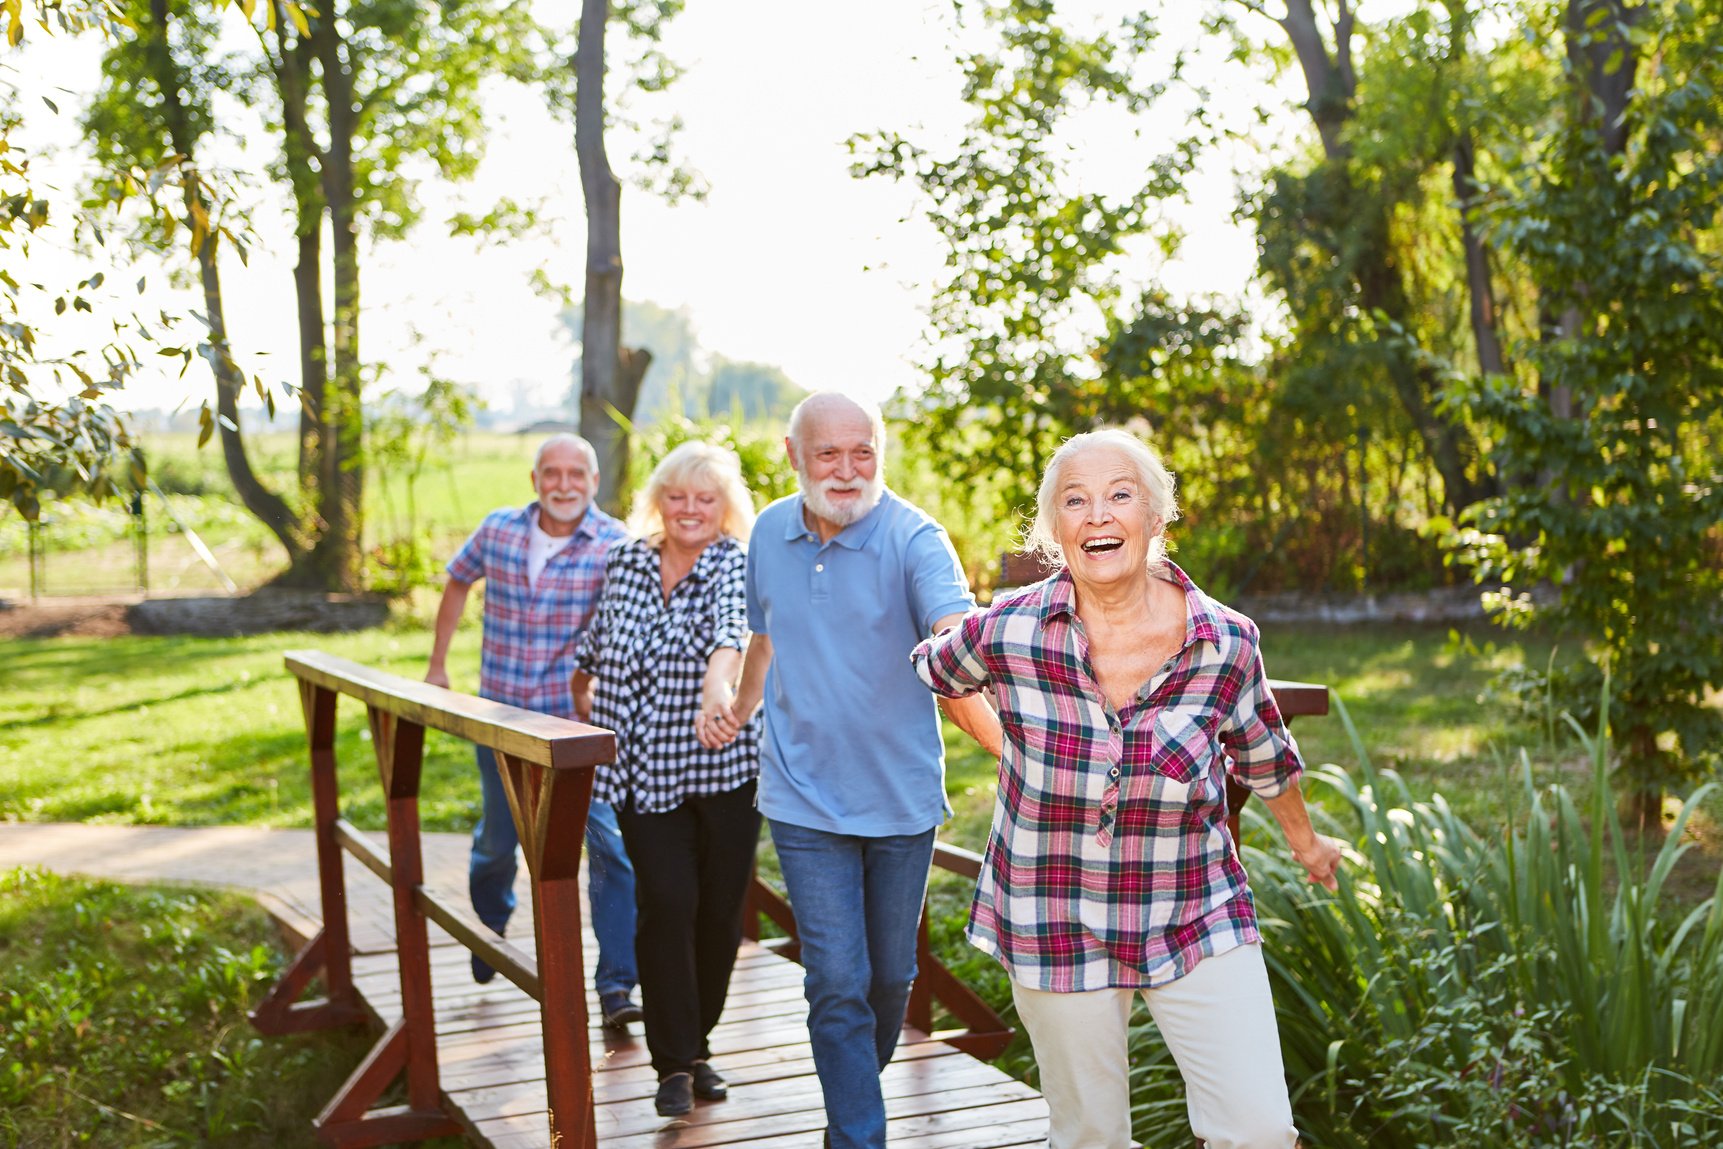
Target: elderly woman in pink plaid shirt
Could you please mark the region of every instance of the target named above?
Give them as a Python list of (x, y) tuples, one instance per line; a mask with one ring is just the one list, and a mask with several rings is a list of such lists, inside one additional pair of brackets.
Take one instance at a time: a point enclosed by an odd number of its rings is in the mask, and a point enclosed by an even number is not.
[(1142, 994), (1184, 1077), (1192, 1131), (1212, 1149), (1291, 1149), (1297, 1142), (1251, 892), (1225, 823), (1227, 772), (1264, 799), (1312, 881), (1334, 888), (1340, 844), (1313, 832), (1298, 784), (1303, 764), (1266, 684), (1254, 623), (1205, 595), (1164, 553), (1164, 529), (1177, 515), (1172, 478), (1151, 448), (1124, 430), (1103, 430), (1073, 437), (1055, 454), (1042, 481), (1030, 541), (1060, 570), (1040, 583), (1011, 592), (915, 649), (917, 673), (938, 693), (957, 698), (993, 686), (1004, 731), (997, 805), (968, 929), (971, 942), (999, 959), (1010, 973), (1015, 1001), (1032, 1040), (1051, 1114), (1050, 1149), (1127, 1149), (1131, 1141), (1126, 1031), (1133, 997)]

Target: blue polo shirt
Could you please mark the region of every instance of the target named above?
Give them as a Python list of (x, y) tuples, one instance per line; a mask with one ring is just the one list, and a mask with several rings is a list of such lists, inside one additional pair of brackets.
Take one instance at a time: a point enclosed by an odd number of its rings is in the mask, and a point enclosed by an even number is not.
[(772, 639), (773, 658), (766, 680), (758, 805), (767, 818), (822, 831), (872, 837), (921, 833), (939, 825), (951, 813), (945, 799), (943, 746), (936, 702), (915, 674), (908, 655), (939, 618), (974, 609), (965, 574), (942, 527), (888, 489), (875, 509), (824, 544), (804, 523), (801, 494), (779, 499), (760, 512), (746, 556), (749, 629)]

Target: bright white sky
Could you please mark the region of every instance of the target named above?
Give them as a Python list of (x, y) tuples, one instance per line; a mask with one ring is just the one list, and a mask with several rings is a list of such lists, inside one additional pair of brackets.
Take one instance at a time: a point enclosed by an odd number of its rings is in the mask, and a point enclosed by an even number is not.
[[(711, 184), (708, 201), (669, 207), (632, 188), (623, 193), (625, 296), (689, 310), (706, 351), (779, 364), (802, 386), (835, 388), (877, 399), (919, 382), (914, 360), (923, 345), (926, 306), (942, 270), (943, 251), (911, 188), (851, 178), (845, 139), (870, 128), (895, 128), (927, 141), (952, 140), (964, 121), (949, 0), (876, 0), (864, 6), (794, 0), (693, 2), (672, 26), (666, 49), (687, 73), (653, 110), (672, 110), (686, 120), (679, 151)], [(424, 186), (427, 220), (409, 241), (370, 247), (363, 271), (363, 356), (388, 365), (385, 377), (411, 387), (418, 365), (435, 352), (439, 371), (502, 401), (522, 382), (547, 401), (566, 391), (573, 349), (555, 319), (558, 307), (529, 287), (528, 273), (542, 262), (579, 293), (585, 229), (572, 131), (548, 117), (531, 93), (498, 88), (487, 102), (488, 156), (477, 180), (459, 187)], [(246, 370), (289, 382), (296, 377), (290, 238), (284, 202), (264, 198), (253, 215), (261, 243), (247, 269), (229, 257), (223, 269), (232, 339)], [(1252, 235), (1232, 221), (1234, 164), (1253, 167), (1262, 161), (1243, 149), (1213, 158), (1193, 185), (1193, 206), (1173, 212), (1188, 236), (1183, 257), (1165, 266), (1145, 252), (1139, 272), (1181, 292), (1242, 293), (1254, 258)], [(81, 94), (95, 86), (99, 41), (35, 36), (13, 57), (24, 93), (50, 96), (62, 110), (57, 118), (30, 99), (25, 142), (54, 183), (73, 184), (85, 164), (70, 143)], [(440, 225), (454, 207), (482, 211), (503, 194), (528, 203), (543, 197), (557, 223), (554, 244), (452, 239)], [(1075, 138), (1074, 171), (1104, 186), (1124, 187), (1162, 140), (1133, 141), (1100, 120)], [(174, 406), (188, 393), (186, 383), (164, 377), (133, 388), (127, 406)], [(1198, 4), (1167, 3), (1163, 29), (1170, 43), (1195, 43)], [(1210, 104), (1244, 115), (1261, 95), (1232, 71)], [(66, 255), (38, 243), (31, 279), (57, 280)], [(123, 308), (136, 305), (132, 284), (143, 270), (159, 285), (160, 271), (141, 268), (108, 280)], [(231, 162), (260, 172), (275, 142), (260, 138)], [(151, 287), (148, 307), (197, 308), (197, 297)], [(1167, 140), (1182, 131), (1178, 106), (1168, 103)], [(1131, 5), (1090, 0), (1100, 10), (1131, 11)], [(195, 361), (188, 379), (207, 381), (207, 368)], [(619, 167), (628, 147), (619, 139), (610, 146)], [(192, 406), (208, 393), (194, 384)]]

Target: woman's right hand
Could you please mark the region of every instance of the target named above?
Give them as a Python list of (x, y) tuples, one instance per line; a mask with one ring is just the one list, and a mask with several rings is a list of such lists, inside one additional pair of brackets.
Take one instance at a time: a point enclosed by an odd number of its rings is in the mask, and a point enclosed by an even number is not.
[(735, 692), (733, 686), (720, 675), (708, 672), (703, 682), (700, 708), (694, 722), (696, 736), (702, 746), (708, 749), (719, 749), (733, 741), (740, 732), (740, 724), (736, 718), (733, 707)]

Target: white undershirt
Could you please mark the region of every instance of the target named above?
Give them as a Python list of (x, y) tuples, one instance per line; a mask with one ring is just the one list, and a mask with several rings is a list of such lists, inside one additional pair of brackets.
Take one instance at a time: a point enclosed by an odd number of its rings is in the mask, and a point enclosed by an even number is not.
[(531, 524), (528, 559), (529, 588), (535, 589), (539, 578), (550, 558), (565, 547), (571, 540), (572, 536), (552, 536), (543, 531), (536, 516)]

